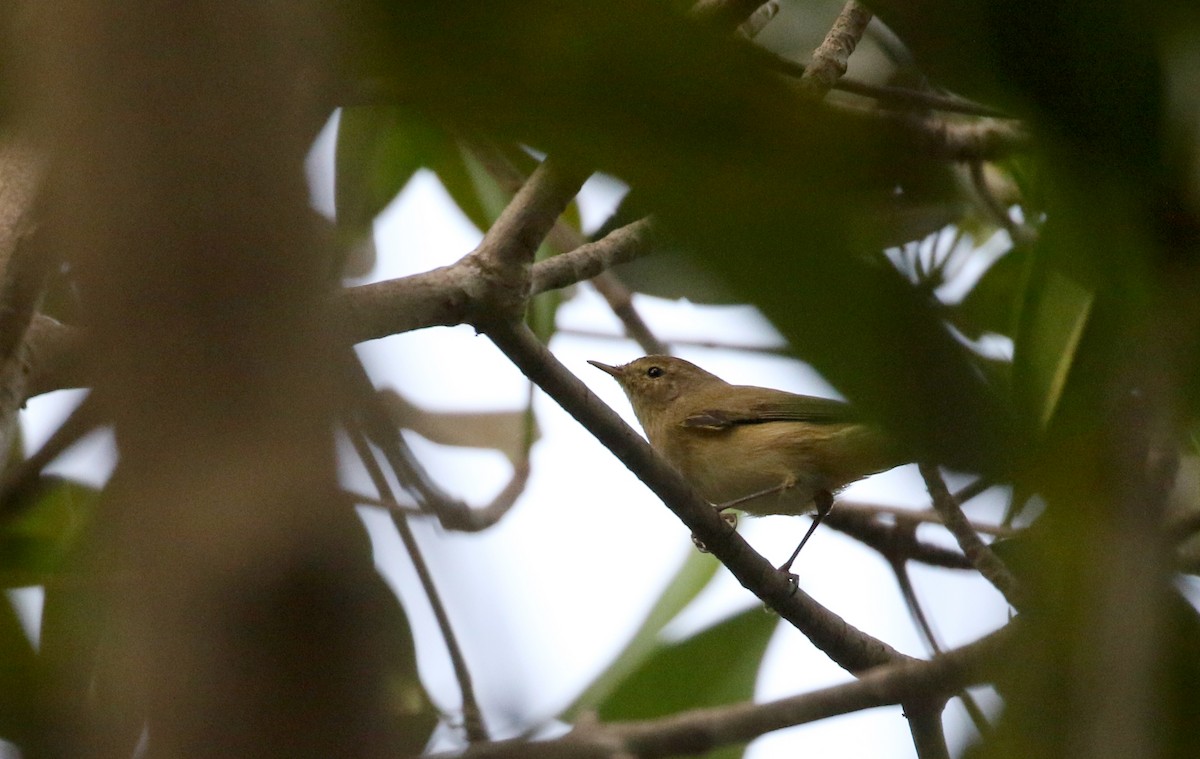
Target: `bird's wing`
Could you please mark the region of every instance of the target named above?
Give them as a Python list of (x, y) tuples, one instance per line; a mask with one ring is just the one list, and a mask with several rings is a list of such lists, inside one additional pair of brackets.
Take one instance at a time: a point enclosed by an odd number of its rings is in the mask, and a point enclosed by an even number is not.
[(795, 394), (784, 391), (771, 391), (764, 393), (760, 392), (755, 400), (741, 408), (719, 408), (703, 409), (689, 415), (681, 422), (684, 427), (708, 429), (726, 429), (732, 426), (776, 422), (804, 422), (816, 424), (832, 424), (857, 422), (859, 418), (850, 405), (836, 400)]

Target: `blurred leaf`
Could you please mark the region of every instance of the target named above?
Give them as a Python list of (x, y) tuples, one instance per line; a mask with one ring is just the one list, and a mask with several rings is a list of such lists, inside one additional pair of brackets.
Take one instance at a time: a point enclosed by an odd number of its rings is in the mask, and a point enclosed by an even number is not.
[(1018, 400), (1040, 430), (1045, 429), (1054, 413), (1064, 388), (1094, 302), (1095, 292), (1062, 272), (1052, 270), (1048, 272), (1030, 300), (1022, 329), (1015, 342), (1013, 376)]
[(0, 587), (9, 588), (43, 584), (49, 576), (57, 572), (81, 531), (90, 519), (97, 497), (97, 491), (89, 486), (52, 476), (44, 476), (21, 497), (25, 504), (18, 506), (21, 515), (0, 527)]
[(431, 441), (442, 445), (496, 449), (502, 453), (513, 463), (526, 460), (528, 445), (538, 438), (539, 433), (535, 423), (532, 430), (534, 440), (530, 440), (530, 419), (527, 409), (508, 411), (483, 412), (430, 411), (419, 407), (392, 389), (382, 389), (380, 395), (388, 409), (390, 421), (398, 427), (409, 429)]
[(379, 646), (389, 667), (385, 675), (386, 712), (395, 719), (395, 727), (401, 742), (394, 750), (397, 756), (415, 756), (421, 754), (439, 721), (439, 713), (430, 700), (420, 678), (415, 645), (408, 618), (398, 599), (381, 577), (376, 574), (371, 585), (364, 590), (371, 602), (372, 642)]
[(32, 707), (35, 697), (34, 681), (35, 673), (35, 652), (10, 598), (0, 598), (0, 737), (20, 744), (25, 742), (34, 729)]
[(711, 580), (719, 564), (711, 555), (690, 550), (687, 557), (626, 647), (601, 675), (596, 678), (563, 714), (563, 719), (570, 719), (584, 711), (595, 710), (618, 687), (647, 661), (661, 645), (659, 637), (662, 629), (689, 604)]
[(434, 167), (439, 179), (453, 200), (479, 231), (484, 232), (489, 229), (511, 198), (477, 159), (461, 146), (456, 146)]
[[(690, 638), (662, 647), (627, 678), (599, 705), (597, 712), (600, 719), (606, 721), (648, 719), (667, 716), (686, 710), (750, 701), (767, 644), (778, 624), (777, 616), (753, 607)], [(737, 757), (742, 755), (742, 747), (736, 746), (709, 753), (709, 757)]]
[(418, 169), (437, 162), (453, 147), (440, 129), (411, 109), (398, 106), (357, 106), (344, 108), (339, 119), (335, 171), (335, 200), (337, 219), (342, 241), (351, 254), (346, 263), (346, 275), (364, 276), (374, 264), (373, 220), (399, 193)]
[(954, 323), (964, 334), (973, 339), (978, 339), (983, 333), (993, 333), (1010, 336), (1015, 334), (1018, 321), (1019, 308), (1024, 299), (1024, 292), (1032, 256), (1030, 248), (1026, 246), (1012, 249), (995, 261), (960, 303), (952, 311)]
[(633, 291), (665, 299), (686, 299), (691, 302), (701, 304), (729, 304), (742, 302), (728, 285), (708, 269), (698, 265), (695, 259), (679, 251), (667, 249), (655, 249), (654, 255), (641, 257), (613, 269)]

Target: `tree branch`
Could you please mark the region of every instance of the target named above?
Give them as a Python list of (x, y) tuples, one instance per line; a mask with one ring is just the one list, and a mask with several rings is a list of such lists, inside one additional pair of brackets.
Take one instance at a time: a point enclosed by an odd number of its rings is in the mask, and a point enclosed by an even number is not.
[(846, 72), (849, 58), (855, 49), (872, 17), (871, 12), (854, 0), (848, 0), (822, 42), (814, 52), (810, 63), (801, 78), (802, 85), (815, 97), (822, 98)]
[(1009, 604), (1016, 608), (1021, 608), (1021, 592), (1016, 579), (1000, 559), (978, 536), (949, 491), (936, 466), (922, 463), (919, 468), (928, 488), (934, 508), (942, 517), (942, 521), (957, 541), (964, 554), (981, 575), (1002, 593)]
[[(391, 509), (389, 513), (417, 574), (442, 636), (460, 691), (462, 702), (463, 723), (468, 741), (475, 743), (488, 740), (488, 735), (475, 694), (472, 678), (454, 630), (431, 573), (404, 514)], [(395, 502), (395, 494), (370, 450), (362, 425), (356, 419), (348, 418), (346, 429), (355, 450), (383, 501)]]
[[(588, 279), (624, 326), (628, 337), (636, 341), (647, 354), (666, 353), (666, 348), (653, 334), (634, 306), (631, 292), (618, 276), (611, 271), (610, 264), (585, 277), (581, 277), (566, 284)], [(511, 192), (515, 192), (525, 181), (520, 172), (499, 146), (487, 142), (471, 141), (470, 146), (474, 153), (497, 182)], [(562, 253), (544, 262), (556, 260), (589, 244), (585, 237), (558, 218), (549, 231), (546, 239)], [(640, 255), (641, 251), (626, 248), (631, 254)], [(646, 249), (644, 242), (639, 247)]]
[[(433, 326), (453, 326), (470, 321), (470, 317), (484, 310), (477, 300), (483, 290), (476, 264), (467, 257), (453, 264), (422, 273), (348, 289), (335, 296), (345, 329), (353, 343)], [(578, 270), (581, 276), (596, 268), (599, 261), (632, 258), (645, 253), (643, 231), (630, 230), (630, 225), (613, 232), (601, 240), (566, 254), (537, 263), (532, 267), (530, 293), (546, 291), (533, 289), (535, 283), (549, 288), (548, 281), (552, 279), (557, 287), (572, 284), (570, 270)], [(555, 263), (564, 256), (570, 256), (567, 264)]]
[(536, 251), (586, 179), (586, 174), (565, 169), (549, 158), (542, 162), (516, 194), (487, 232), (479, 246), (464, 260), (465, 265), (477, 271), (483, 276), (469, 280), (473, 296), (469, 304), (472, 310), (488, 311), (491, 318), (501, 315), (505, 318), (512, 318), (523, 314), (530, 294), (531, 270)]
[(743, 586), (750, 590), (800, 631), (843, 668), (856, 674), (885, 663), (909, 659), (887, 644), (851, 626), (795, 586), (756, 552), (706, 503), (676, 471), (655, 454), (648, 444), (597, 398), (548, 351), (524, 325), (492, 322), (475, 325), (528, 377), (578, 421), (635, 473), (681, 520), (731, 572)]
[(739, 703), (714, 708), (698, 709), (652, 720), (598, 724), (580, 723), (573, 732), (557, 740), (533, 743), (517, 740), (473, 746), (460, 755), (466, 759), (506, 759), (510, 757), (588, 757), (652, 759), (658, 757), (704, 754), (722, 746), (742, 744), (773, 731), (878, 707), (903, 703), (920, 698), (941, 698), (987, 679), (989, 671), (1003, 659), (1013, 636), (1011, 625), (974, 642), (927, 661), (906, 660), (879, 667), (851, 682), (761, 704)]

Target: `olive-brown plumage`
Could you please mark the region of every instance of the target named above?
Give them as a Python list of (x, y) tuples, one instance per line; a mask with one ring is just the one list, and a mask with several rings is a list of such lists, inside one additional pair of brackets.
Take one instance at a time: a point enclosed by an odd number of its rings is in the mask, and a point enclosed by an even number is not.
[(650, 355), (616, 367), (593, 361), (588, 362), (614, 377), (621, 384), (652, 446), (690, 481), (702, 496), (717, 506), (731, 504), (751, 514), (800, 514), (809, 510), (816, 495), (828, 495), (859, 479), (906, 462), (880, 431), (856, 418), (851, 407), (843, 402), (761, 387), (733, 385), (687, 361), (670, 356)]

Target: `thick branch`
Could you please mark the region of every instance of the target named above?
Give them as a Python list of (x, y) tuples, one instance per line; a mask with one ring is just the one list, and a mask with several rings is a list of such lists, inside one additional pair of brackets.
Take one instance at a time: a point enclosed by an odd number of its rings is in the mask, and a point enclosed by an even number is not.
[[(478, 270), (473, 263), (465, 259), (454, 264), (418, 274), (349, 289), (336, 296), (349, 337), (354, 343), (433, 326), (453, 326), (469, 321), (471, 315), (481, 310), (475, 299), (481, 289)], [(566, 254), (534, 264), (531, 273), (531, 294), (581, 281), (596, 268), (603, 268), (602, 261), (628, 260), (644, 252), (644, 227), (639, 231), (636, 223), (612, 232), (601, 240)], [(580, 278), (572, 281), (572, 271), (580, 273)]]
[[(465, 259), (451, 265), (413, 275), (347, 289), (335, 295), (335, 313), (339, 314), (343, 331), (351, 342), (361, 342), (433, 326), (453, 326), (469, 321), (470, 315), (482, 309), (474, 299), (481, 288), (479, 270)], [(645, 255), (651, 227), (649, 220), (644, 219), (616, 230), (600, 240), (538, 263), (531, 268), (530, 295), (586, 281), (610, 266)], [(83, 337), (82, 331), (40, 315), (34, 318), (27, 341), (30, 375), (27, 396), (89, 384), (79, 360)]]
[(557, 163), (548, 159), (542, 162), (517, 193), (488, 231), (477, 249), (467, 256), (463, 263), (483, 275), (466, 281), (473, 296), (468, 306), (513, 318), (523, 314), (530, 292), (531, 271), (536, 251), (586, 179), (586, 174), (561, 168)]

